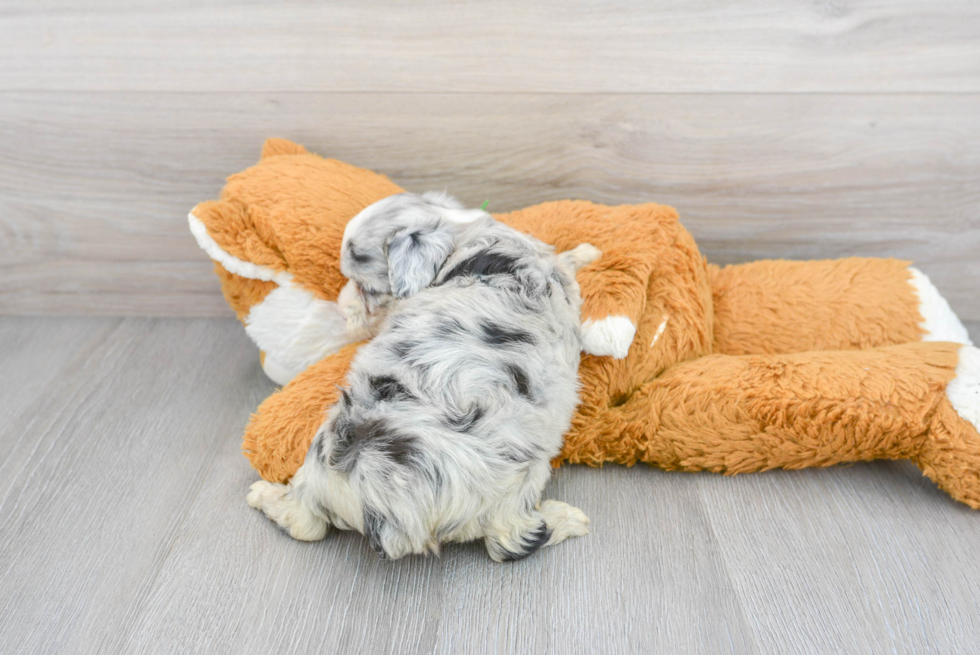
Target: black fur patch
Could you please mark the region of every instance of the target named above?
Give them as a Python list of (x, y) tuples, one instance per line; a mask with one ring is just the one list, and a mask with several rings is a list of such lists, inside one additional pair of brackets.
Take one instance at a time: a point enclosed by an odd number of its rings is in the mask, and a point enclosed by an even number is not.
[(388, 559), (388, 554), (384, 549), (381, 540), (381, 532), (384, 528), (386, 524), (384, 517), (368, 506), (364, 512), (364, 533), (368, 540), (371, 547), (381, 559)]
[(323, 452), (324, 443), (325, 439), (323, 433), (318, 433), (315, 438), (314, 443), (315, 448), (316, 452), (316, 459), (318, 462), (325, 463)]
[(462, 335), (466, 333), (466, 329), (458, 319), (453, 318), (449, 318), (437, 325), (435, 329), (439, 335), (445, 338), (451, 338)]
[(399, 342), (392, 345), (393, 350), (398, 357), (403, 359), (409, 356), (413, 350), (421, 344), (417, 341), (409, 340), (407, 341)]
[(330, 426), (331, 431), (335, 434), (335, 442), (339, 444), (344, 443), (349, 443), (353, 436), (353, 422), (342, 409)]
[(519, 267), (518, 260), (506, 254), (493, 252), (489, 250), (483, 250), (464, 260), (455, 265), (446, 275), (439, 284), (443, 284), (457, 277), (479, 277), (497, 275), (515, 275)]
[(512, 378), (516, 387), (518, 394), (528, 400), (532, 400), (530, 389), (530, 383), (526, 371), (518, 365), (512, 364), (507, 364), (506, 367), (508, 372)]
[(392, 430), (384, 419), (373, 419), (357, 423), (350, 421), (338, 421), (335, 428), (336, 442), (330, 457), (330, 465), (345, 473), (352, 471), (360, 454), (366, 450), (370, 450), (386, 456), (399, 465), (408, 465), (418, 454), (415, 442), (415, 437)]
[(502, 454), (503, 458), (513, 463), (525, 463), (531, 461), (534, 457), (534, 453), (530, 450), (516, 447), (505, 450)]
[(342, 407), (350, 408), (352, 404), (352, 401), (349, 389), (345, 388), (340, 388), (341, 396), (341, 403)]
[(391, 376), (371, 376), (369, 383), (378, 401), (387, 401), (414, 400), (415, 396), (399, 381), (395, 378)]
[(447, 416), (447, 422), (456, 430), (460, 432), (467, 432), (485, 415), (485, 410), (478, 405), (474, 405), (467, 410), (464, 414)]
[(425, 474), (430, 478), (438, 494), (441, 491), (444, 485), (444, 481), (443, 476), (438, 466), (433, 465), (425, 470)]
[(356, 251), (351, 243), (348, 246), (348, 251), (355, 263), (364, 264), (369, 262), (373, 259), (370, 255)]
[(524, 330), (506, 327), (496, 323), (490, 322), (486, 322), (481, 325), (483, 332), (483, 340), (489, 345), (505, 347), (523, 344), (533, 345), (536, 343), (532, 334)]
[(526, 535), (522, 536), (520, 547), (517, 552), (505, 551), (503, 555), (503, 561), (514, 561), (525, 558), (540, 549), (550, 538), (552, 532), (543, 521), (536, 530)]

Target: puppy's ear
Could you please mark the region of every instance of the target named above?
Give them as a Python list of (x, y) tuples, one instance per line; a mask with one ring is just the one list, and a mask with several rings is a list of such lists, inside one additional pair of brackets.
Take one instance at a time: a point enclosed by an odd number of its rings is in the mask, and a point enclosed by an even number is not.
[(437, 224), (426, 226), (414, 226), (401, 229), (389, 238), (387, 246), (388, 271), (392, 294), (400, 299), (414, 294), (431, 284), (438, 271), (454, 249), (454, 238), (452, 233), (442, 225)]

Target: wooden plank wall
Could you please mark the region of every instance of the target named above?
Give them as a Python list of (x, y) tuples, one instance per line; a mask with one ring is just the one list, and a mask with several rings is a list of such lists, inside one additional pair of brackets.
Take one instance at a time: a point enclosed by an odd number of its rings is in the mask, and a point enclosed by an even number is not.
[(725, 264), (768, 257), (815, 258), (858, 255), (912, 258), (930, 275), (965, 320), (980, 320), (980, 17), (980, 3), (964, 0), (792, 1), (603, 2), (290, 2), (118, 0), (0, 0), (0, 263), (1, 314), (229, 315), (209, 263), (186, 230), (186, 213), (196, 202), (216, 196), (225, 176), (254, 162), (265, 136), (297, 139), (315, 151), (385, 172), (411, 190), (445, 188), (467, 202), (502, 211), (549, 199), (580, 197), (611, 203), (653, 200), (674, 205), (710, 260)]

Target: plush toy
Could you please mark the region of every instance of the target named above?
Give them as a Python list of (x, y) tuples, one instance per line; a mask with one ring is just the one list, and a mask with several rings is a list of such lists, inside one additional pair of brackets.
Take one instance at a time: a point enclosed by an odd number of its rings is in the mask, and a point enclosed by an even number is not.
[[(763, 261), (721, 268), (707, 263), (672, 208), (654, 204), (610, 206), (566, 199), (499, 215), (495, 218), (564, 250), (588, 241), (602, 250), (602, 257), (578, 273), (583, 297), (581, 402), (557, 463), (648, 463), (669, 470), (740, 473), (778, 468), (793, 469), (875, 459), (910, 459), (954, 499), (980, 509), (980, 351), (970, 346), (967, 332), (927, 277), (901, 260), (852, 258), (832, 261)], [(261, 351), (265, 373), (284, 387), (264, 401), (246, 429), (243, 451), (267, 480), (285, 482), (295, 473), (341, 384), (358, 343), (351, 343), (336, 301), (345, 281), (339, 270), (339, 251), (345, 224), (367, 205), (403, 190), (380, 174), (314, 155), (292, 142), (267, 140), (259, 164), (229, 178), (220, 200), (201, 203), (189, 215), (191, 231), (215, 264), (226, 298)]]

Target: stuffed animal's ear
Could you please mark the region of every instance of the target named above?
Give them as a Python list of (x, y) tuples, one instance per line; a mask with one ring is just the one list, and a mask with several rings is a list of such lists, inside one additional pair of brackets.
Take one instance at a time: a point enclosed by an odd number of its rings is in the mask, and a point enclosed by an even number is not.
[(261, 155), (262, 159), (273, 156), (281, 155), (304, 154), (308, 152), (303, 146), (285, 139), (275, 138), (269, 138), (264, 142)]
[(188, 216), (189, 226), (200, 247), (213, 259), (230, 272), (242, 277), (266, 281), (275, 280), (280, 282), (289, 278), (280, 248), (275, 247), (274, 235), (268, 226), (269, 222), (264, 210), (257, 206), (248, 207), (243, 203), (230, 200), (204, 202), (196, 206)]
[(389, 279), (393, 295), (402, 298), (412, 295), (431, 284), (438, 271), (454, 249), (454, 236), (444, 225), (436, 224), (428, 226), (414, 226), (400, 230), (390, 237), (387, 243), (387, 255)]

